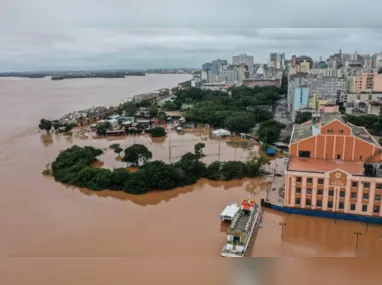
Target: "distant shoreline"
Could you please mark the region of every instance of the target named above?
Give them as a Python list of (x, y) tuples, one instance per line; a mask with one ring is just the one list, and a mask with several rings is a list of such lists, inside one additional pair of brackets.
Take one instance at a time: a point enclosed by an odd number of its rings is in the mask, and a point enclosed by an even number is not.
[(131, 76), (146, 76), (146, 74), (144, 73), (132, 73), (128, 74), (115, 74), (95, 75), (72, 75), (56, 76), (52, 76), (51, 80), (55, 80), (74, 79), (83, 79), (94, 78), (113, 79), (118, 79), (125, 78)]
[(140, 72), (97, 72), (95, 73), (86, 73), (70, 74), (72, 73), (66, 74), (58, 74), (60, 75), (54, 74), (22, 74), (18, 73), (0, 74), (0, 78), (6, 78), (8, 77), (19, 78), (40, 79), (48, 77), (51, 77), (51, 80), (77, 79), (96, 78), (102, 78), (106, 79), (111, 78), (124, 78), (130, 76), (146, 76), (146, 73)]

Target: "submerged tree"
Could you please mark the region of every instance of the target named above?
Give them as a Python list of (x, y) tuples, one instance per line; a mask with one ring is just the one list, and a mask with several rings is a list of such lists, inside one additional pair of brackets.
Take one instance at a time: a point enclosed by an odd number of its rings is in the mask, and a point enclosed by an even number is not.
[(152, 129), (151, 132), (151, 137), (162, 137), (166, 135), (166, 132), (164, 128), (160, 127), (156, 127)]
[(106, 121), (103, 122), (98, 124), (96, 128), (97, 132), (97, 135), (102, 136), (102, 135), (106, 135), (106, 131), (110, 129), (111, 127), (111, 126), (110, 122)]
[(46, 130), (48, 132), (51, 130), (53, 125), (51, 121), (50, 120), (42, 119), (40, 120), (39, 129), (42, 130)]
[(203, 148), (205, 148), (205, 144), (203, 143), (197, 143), (194, 147), (194, 153), (199, 159), (205, 156), (203, 153)]
[(120, 144), (118, 143), (114, 143), (110, 145), (109, 148), (114, 150), (119, 147), (120, 147)]
[(146, 147), (146, 146), (139, 144), (135, 144), (125, 149), (124, 154), (125, 152), (125, 156), (123, 157), (123, 161), (134, 165), (138, 167), (139, 163), (144, 163), (152, 158), (152, 154)]
[(118, 154), (119, 157), (120, 155), (120, 154), (123, 150), (120, 146), (116, 146), (118, 147), (114, 148), (114, 152)]

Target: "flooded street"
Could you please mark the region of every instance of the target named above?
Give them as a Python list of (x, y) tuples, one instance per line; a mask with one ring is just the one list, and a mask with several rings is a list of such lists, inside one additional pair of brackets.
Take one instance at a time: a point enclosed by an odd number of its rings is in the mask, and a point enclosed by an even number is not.
[[(139, 257), (161, 258), (190, 258), (187, 262), (194, 264), (203, 272), (203, 267), (209, 267), (214, 273), (202, 281), (196, 278), (190, 284), (222, 284), (224, 265), (221, 261), (211, 261), (207, 258), (197, 262), (192, 258), (219, 257), (226, 237), (225, 228), (221, 226), (219, 216), (226, 205), (234, 201), (238, 202), (252, 194), (258, 202), (265, 197), (268, 183), (264, 178), (219, 182), (200, 180), (197, 184), (164, 192), (155, 192), (139, 196), (130, 195), (123, 192), (102, 191), (97, 192), (65, 186), (40, 174), (46, 165), (54, 160), (59, 152), (75, 144), (82, 146), (89, 145), (106, 149), (112, 142), (118, 142), (125, 148), (135, 142), (145, 144), (153, 154), (153, 159), (169, 161), (169, 138), (160, 142), (153, 142), (147, 137), (127, 137), (121, 140), (82, 140), (78, 138), (44, 134), (35, 131), (39, 119), (46, 114), (60, 114), (92, 105), (93, 93), (63, 96), (62, 90), (55, 98), (50, 91), (44, 95), (24, 91), (21, 95), (13, 89), (19, 84), (7, 82), (0, 92), (1, 98), (9, 98), (1, 104), (0, 121), (4, 132), (0, 140), (0, 230), (0, 259), (9, 261), (1, 267), (17, 276), (17, 267), (31, 270), (40, 266), (48, 269), (51, 263), (63, 268), (61, 273), (72, 268), (79, 258), (92, 258), (96, 264), (98, 258), (139, 258), (135, 261), (129, 261), (130, 269), (144, 262)], [(265, 209), (264, 226), (260, 230), (251, 255), (258, 257), (292, 256), (297, 257), (325, 257), (382, 256), (382, 228), (367, 224), (284, 214)], [(204, 161), (209, 163), (219, 159), (223, 161), (236, 159), (245, 160), (248, 155), (246, 150), (236, 149), (216, 140), (207, 140)], [(171, 162), (188, 151), (193, 151), (194, 144), (201, 141), (198, 133), (179, 135), (171, 132)], [(104, 97), (100, 102), (115, 102), (131, 94), (128, 87), (113, 98), (105, 85), (97, 96)], [(126, 165), (115, 159), (117, 155), (108, 149), (102, 157), (103, 167), (112, 168)], [(146, 264), (153, 262), (157, 271), (151, 276), (144, 276), (146, 282), (151, 282), (163, 266), (157, 261), (145, 259)], [(77, 258), (72, 262), (58, 261), (54, 258)], [(282, 173), (283, 159), (278, 159), (278, 172)], [(355, 230), (361, 232), (356, 250)], [(112, 268), (123, 268), (120, 263), (114, 260)], [(280, 222), (286, 223), (282, 240)], [(175, 83), (184, 80), (174, 77)], [(167, 87), (159, 83), (155, 88)], [(178, 261), (172, 261), (174, 269)], [(101, 261), (96, 268), (102, 268)], [(0, 83), (4, 86), (4, 78)]]
[[(0, 216), (3, 233), (0, 237), (0, 252), (3, 256), (20, 257), (164, 257), (218, 257), (225, 238), (225, 231), (220, 226), (219, 215), (225, 206), (233, 201), (240, 201), (251, 193), (259, 203), (265, 196), (268, 183), (265, 179), (247, 179), (225, 182), (217, 182), (200, 180), (198, 184), (163, 192), (155, 192), (139, 196), (130, 195), (123, 192), (103, 191), (97, 192), (65, 186), (41, 175), (42, 169), (56, 157), (59, 151), (75, 143), (82, 146), (90, 144), (100, 148), (106, 148), (115, 141), (107, 140), (85, 140), (41, 133), (36, 133), (28, 136), (10, 141), (3, 145), (3, 152), (7, 154), (0, 162), (2, 171), (1, 190), (3, 197), (0, 202)], [(366, 224), (283, 214), (266, 209), (264, 219), (264, 227), (260, 230), (251, 256), (380, 256), (382, 251), (381, 228), (370, 224), (366, 230)], [(150, 138), (142, 136), (136, 138), (130, 137), (117, 141), (125, 147), (135, 142), (145, 144), (153, 153), (153, 159), (168, 160), (168, 140), (159, 143), (151, 142)], [(172, 132), (172, 160), (184, 153), (193, 149), (193, 145), (200, 139), (194, 134), (178, 135)], [(235, 150), (222, 141), (221, 146), (221, 161), (246, 157), (246, 150)], [(208, 140), (206, 144), (204, 161), (211, 162), (218, 158), (218, 141)], [(115, 159), (117, 155), (110, 149), (101, 158), (104, 162), (103, 167), (116, 167), (125, 165), (121, 162)], [(355, 240), (354, 231), (361, 231), (365, 233), (359, 238), (358, 250), (355, 250)], [(281, 240), (281, 220), (286, 223), (283, 240)], [(185, 146), (185, 142), (190, 142), (189, 146)]]

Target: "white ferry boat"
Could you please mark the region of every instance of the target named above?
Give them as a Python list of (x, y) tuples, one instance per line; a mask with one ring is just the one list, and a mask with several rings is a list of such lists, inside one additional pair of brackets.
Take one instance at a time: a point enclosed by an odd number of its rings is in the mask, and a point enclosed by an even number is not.
[(251, 199), (245, 199), (241, 204), (239, 209), (235, 215), (232, 221), (229, 229), (227, 235), (227, 239), (220, 256), (227, 257), (244, 257), (246, 253), (252, 236), (258, 230), (260, 223), (262, 219), (262, 213), (255, 201)]

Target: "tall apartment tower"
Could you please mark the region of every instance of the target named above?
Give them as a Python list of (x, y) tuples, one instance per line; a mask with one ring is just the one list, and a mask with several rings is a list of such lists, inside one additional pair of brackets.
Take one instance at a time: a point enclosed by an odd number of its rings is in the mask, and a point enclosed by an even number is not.
[(241, 55), (233, 56), (232, 59), (232, 64), (235, 66), (241, 66), (243, 65), (247, 66), (249, 74), (253, 74), (254, 68), (253, 69), (254, 63), (254, 58), (255, 57), (244, 54), (239, 54)]

